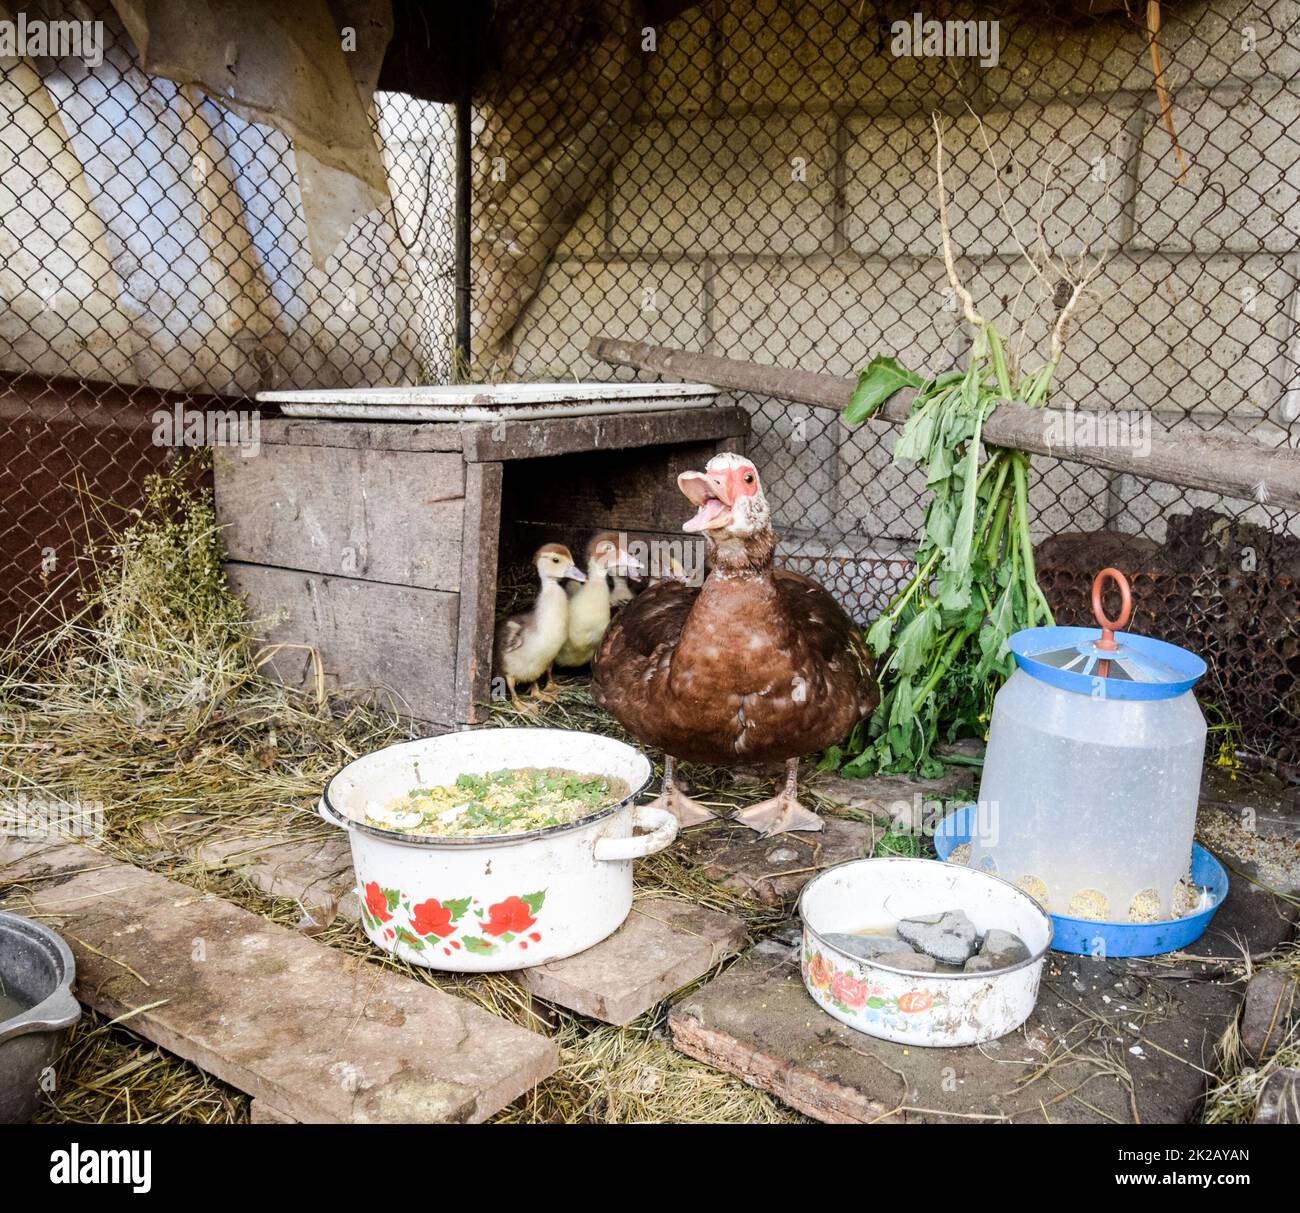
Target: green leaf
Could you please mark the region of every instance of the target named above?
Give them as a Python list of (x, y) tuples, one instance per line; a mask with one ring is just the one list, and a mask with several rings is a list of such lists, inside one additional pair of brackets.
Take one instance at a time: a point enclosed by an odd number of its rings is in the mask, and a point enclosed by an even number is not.
[(913, 413), (905, 423), (894, 445), (892, 456), (895, 465), (905, 461), (916, 462), (925, 460), (929, 457), (934, 441), (936, 425), (934, 412), (929, 403)]
[(913, 696), (911, 679), (904, 674), (900, 679), (895, 693), (888, 720), (892, 740), (896, 729), (906, 729), (915, 719), (912, 703)]
[(390, 912), (396, 909), (400, 901), (400, 891), (395, 889), (382, 889), (381, 891), (387, 903), (387, 907)]
[(1011, 399), (1013, 395), (1001, 337), (990, 327), (986, 327), (985, 331), (989, 342), (990, 354), (1001, 395), (1006, 399)]
[(886, 612), (875, 621), (867, 633), (866, 639), (875, 656), (879, 657), (883, 654), (889, 643), (894, 624), (894, 619), (890, 613)]
[(469, 952), (481, 955), (488, 955), (496, 952), (496, 945), (478, 937), (472, 936), (463, 936), (460, 941)]
[(423, 950), (425, 946), (425, 942), (400, 926), (396, 926), (395, 929), (398, 939), (409, 946), (417, 950)]
[(544, 903), (546, 894), (545, 889), (540, 891), (523, 895), (521, 899), (529, 908), (534, 915), (540, 911)]
[(466, 913), (472, 900), (471, 896), (466, 898), (448, 899), (444, 899), (441, 904), (450, 911), (451, 921), (456, 921)]
[(903, 368), (894, 357), (876, 356), (859, 374), (858, 384), (843, 414), (844, 421), (851, 425), (859, 424), (869, 418), (893, 394), (904, 387), (920, 388), (924, 382), (918, 375)]
[(894, 655), (892, 659), (892, 668), (905, 675), (919, 671), (924, 667), (939, 624), (938, 611), (931, 605), (923, 609), (900, 631), (894, 646)]

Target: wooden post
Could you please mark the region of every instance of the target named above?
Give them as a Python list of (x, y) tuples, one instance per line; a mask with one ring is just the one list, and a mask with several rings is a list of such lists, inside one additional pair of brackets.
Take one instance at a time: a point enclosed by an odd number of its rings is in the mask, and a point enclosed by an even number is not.
[[(1246, 439), (1211, 434), (1169, 430), (1151, 421), (1149, 443), (1122, 445), (1081, 442), (1080, 433), (1106, 434), (1107, 414), (1082, 410), (1034, 409), (1008, 402), (1000, 406), (984, 420), (982, 431), (986, 443), (1065, 459), (1112, 471), (1293, 510), (1300, 509), (1300, 449), (1293, 447), (1269, 448)], [(601, 336), (592, 340), (587, 352), (597, 360), (736, 390), (749, 391), (839, 413), (849, 401), (855, 382), (832, 375), (790, 369)], [(902, 389), (877, 414), (878, 419), (899, 425), (910, 415), (914, 392)]]

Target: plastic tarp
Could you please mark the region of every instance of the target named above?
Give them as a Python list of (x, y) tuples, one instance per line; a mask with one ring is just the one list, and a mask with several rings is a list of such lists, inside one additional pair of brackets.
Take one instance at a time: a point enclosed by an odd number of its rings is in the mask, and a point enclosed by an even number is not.
[[(420, 308), (449, 311), (447, 271), (416, 237), (424, 216), (372, 208), (373, 199), (344, 185), (331, 202), (321, 195), (346, 175), (312, 150), (313, 167), (304, 176), (284, 132), (238, 113), (245, 105), (218, 105), (196, 84), (181, 85), (146, 73), (112, 10), (103, 5), (92, 14), (109, 25), (103, 62), (92, 69), (79, 59), (0, 60), (0, 141), (10, 162), (0, 181), (0, 369), (150, 385), (161, 389), (243, 394), (262, 387), (367, 384), (446, 376), (448, 336)], [(388, 170), (424, 177), (419, 206), (448, 207), (451, 172), (424, 162), (436, 152), (416, 130), (449, 130), (447, 107), (398, 96), (380, 98), (379, 125), (394, 137), (381, 156), (366, 118), (366, 138), (385, 182)], [(322, 269), (303, 214), (313, 214), (352, 233)], [(370, 211), (359, 223), (351, 213), (358, 205)]]

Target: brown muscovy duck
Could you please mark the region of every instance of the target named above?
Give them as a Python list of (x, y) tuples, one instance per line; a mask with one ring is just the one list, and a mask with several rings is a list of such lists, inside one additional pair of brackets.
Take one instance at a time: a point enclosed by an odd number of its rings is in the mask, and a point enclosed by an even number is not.
[(677, 485), (698, 509), (682, 530), (706, 535), (708, 576), (700, 588), (665, 580), (633, 598), (612, 621), (593, 665), (592, 696), (637, 738), (665, 752), (665, 776), (657, 806), (668, 808), (687, 826), (717, 815), (682, 793), (674, 784), (674, 759), (724, 765), (786, 761), (786, 783), (777, 796), (739, 812), (732, 818), (764, 834), (822, 828), (822, 819), (797, 801), (796, 784), (799, 757), (842, 740), (880, 701), (869, 650), (861, 632), (824, 588), (805, 576), (772, 566), (776, 544), (767, 503), (754, 465), (742, 456), (725, 452), (711, 459), (705, 471), (681, 473)]

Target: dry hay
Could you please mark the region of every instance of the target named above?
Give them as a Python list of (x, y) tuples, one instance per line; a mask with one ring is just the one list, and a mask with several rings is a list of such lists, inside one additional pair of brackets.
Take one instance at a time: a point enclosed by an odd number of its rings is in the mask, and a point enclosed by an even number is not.
[[(225, 584), (218, 531), (209, 498), (188, 488), (195, 468), (184, 463), (150, 480), (142, 508), (114, 521), (115, 542), (86, 552), (75, 573), (82, 585), (80, 605), (38, 639), (0, 650), (0, 798), (98, 803), (104, 810), (105, 837), (95, 844), (105, 852), (224, 898), (288, 927), (298, 926), (303, 910), (291, 899), (269, 897), (237, 874), (187, 859), (157, 839), (163, 821), (197, 837), (237, 823), (241, 837), (308, 837), (328, 830), (312, 810), (323, 782), (335, 769), (363, 753), (412, 735), (405, 723), (379, 710), (292, 691), (262, 676), (254, 626)], [(495, 1014), (553, 1037), (563, 1050), (560, 1071), (498, 1117), (511, 1122), (790, 1121), (801, 1119), (760, 1091), (678, 1054), (663, 1038), (652, 1011), (628, 1029), (611, 1028), (549, 1006), (501, 975), (457, 977), (411, 966), (374, 948), (356, 924), (338, 919), (315, 939), (470, 1000)], [(197, 1068), (141, 1040), (128, 1029), (88, 1014), (72, 1038), (42, 1121), (246, 1121), (248, 1101)], [(640, 866), (638, 896), (668, 891), (744, 917), (755, 931), (774, 924), (776, 912), (711, 883), (667, 854)], [(553, 700), (523, 719), (507, 704), (494, 706), (492, 724), (545, 724), (622, 735), (577, 680), (564, 680)], [(726, 771), (693, 767), (687, 773), (703, 793), (730, 804), (742, 801)]]
[[(1207, 1093), (1201, 1119), (1206, 1124), (1246, 1124), (1254, 1120), (1263, 1087), (1270, 1076), (1280, 1069), (1300, 1067), (1300, 1022), (1294, 1023), (1278, 1048), (1262, 1062), (1256, 1063), (1247, 1054), (1240, 1039), (1239, 1021), (1234, 1019), (1218, 1042), (1216, 1052), (1219, 1074)], [(1264, 967), (1280, 969), (1300, 980), (1300, 943), (1291, 943), (1278, 958), (1266, 963)], [(1246, 977), (1250, 972), (1250, 961), (1246, 958)]]
[(36, 1117), (36, 1123), (242, 1123), (248, 1120), (250, 1098), (194, 1066), (117, 1027), (89, 1010), (71, 1032), (68, 1046), (57, 1064), (53, 1087)]

